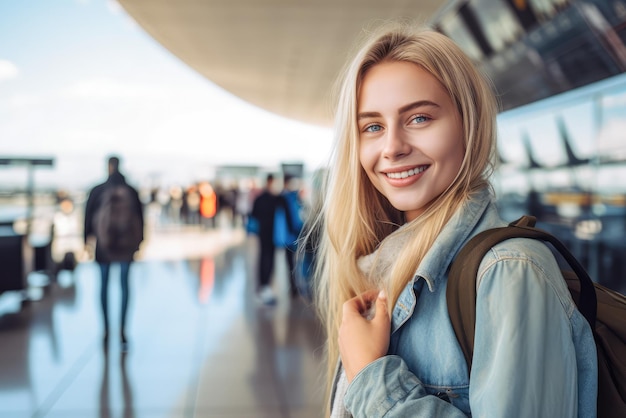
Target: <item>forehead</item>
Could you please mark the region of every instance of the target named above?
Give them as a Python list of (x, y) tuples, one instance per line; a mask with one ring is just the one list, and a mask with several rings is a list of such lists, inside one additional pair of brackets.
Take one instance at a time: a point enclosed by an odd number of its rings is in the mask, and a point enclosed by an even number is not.
[(442, 106), (452, 103), (447, 91), (437, 79), (422, 67), (414, 63), (398, 61), (378, 63), (365, 72), (362, 80), (357, 99), (359, 111), (374, 110), (378, 107), (395, 106), (402, 106), (413, 101), (424, 100), (430, 100)]

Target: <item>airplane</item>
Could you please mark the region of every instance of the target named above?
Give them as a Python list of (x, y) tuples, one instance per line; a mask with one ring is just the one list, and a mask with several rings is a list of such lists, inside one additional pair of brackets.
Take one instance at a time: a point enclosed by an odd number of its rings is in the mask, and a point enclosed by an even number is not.
[(563, 118), (560, 117), (556, 119), (557, 125), (561, 140), (567, 156), (567, 161), (564, 165), (571, 167), (575, 167), (583, 165), (587, 165), (593, 160), (590, 158), (579, 158), (574, 152), (571, 145), (571, 138), (568, 131)]

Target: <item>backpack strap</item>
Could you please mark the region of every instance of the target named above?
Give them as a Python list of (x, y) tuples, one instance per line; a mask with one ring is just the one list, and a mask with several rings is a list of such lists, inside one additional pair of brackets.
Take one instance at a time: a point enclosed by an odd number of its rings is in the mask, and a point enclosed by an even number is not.
[(562, 243), (557, 238), (545, 231), (535, 228), (535, 218), (531, 216), (524, 216), (504, 227), (490, 229), (481, 232), (471, 239), (460, 251), (450, 267), (446, 293), (449, 314), (451, 322), (468, 366), (468, 372), (471, 370), (475, 331), (476, 315), (477, 277), (479, 266), (486, 253), (495, 245), (502, 241), (512, 238), (525, 238), (538, 239), (551, 244), (563, 257), (574, 271), (580, 283), (580, 297), (577, 303), (578, 308), (594, 330), (595, 324), (597, 304), (594, 284), (583, 267)]

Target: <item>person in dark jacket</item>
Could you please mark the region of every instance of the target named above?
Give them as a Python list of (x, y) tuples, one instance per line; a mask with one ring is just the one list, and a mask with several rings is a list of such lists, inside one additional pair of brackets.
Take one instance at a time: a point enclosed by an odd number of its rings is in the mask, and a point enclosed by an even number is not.
[[(92, 242), (91, 238), (95, 236), (95, 260), (99, 265), (102, 279), (100, 297), (102, 312), (104, 332), (103, 343), (107, 349), (109, 336), (108, 297), (108, 284), (110, 267), (112, 263), (120, 263), (122, 299), (120, 335), (120, 343), (124, 351), (129, 347), (126, 332), (126, 322), (129, 297), (129, 271), (134, 255), (143, 239), (144, 220), (143, 215), (143, 207), (136, 189), (128, 184), (119, 169), (120, 159), (116, 156), (110, 156), (108, 160), (108, 179), (103, 183), (96, 186), (91, 190), (85, 207), (84, 228), (84, 240), (86, 245)], [(112, 194), (121, 191), (124, 202), (113, 201)], [(123, 220), (126, 226), (120, 227), (116, 227)], [(117, 237), (111, 237), (116, 233), (123, 236)]]
[[(289, 271), (290, 293), (291, 297), (295, 297), (298, 295), (297, 276), (295, 255), (297, 250), (298, 240), (303, 224), (301, 214), (303, 205), (300, 198), (299, 179), (295, 178), (289, 174), (285, 174), (283, 182), (283, 190), (280, 195), (280, 198), (284, 199), (284, 203), (287, 213), (282, 209), (280, 205), (276, 207), (274, 221), (274, 243), (276, 247), (284, 249), (285, 257)], [(286, 216), (290, 216), (290, 222), (288, 217)]]
[(276, 303), (276, 299), (271, 287), (271, 278), (273, 273), (275, 252), (274, 231), (275, 213), (277, 207), (281, 207), (286, 215), (288, 225), (293, 225), (291, 218), (290, 212), (287, 208), (286, 200), (273, 189), (274, 185), (274, 175), (268, 174), (266, 178), (266, 187), (262, 192), (254, 201), (251, 215), (256, 225), (256, 232), (259, 238), (259, 259), (258, 263), (259, 269), (258, 295), (261, 302), (267, 305), (272, 305)]

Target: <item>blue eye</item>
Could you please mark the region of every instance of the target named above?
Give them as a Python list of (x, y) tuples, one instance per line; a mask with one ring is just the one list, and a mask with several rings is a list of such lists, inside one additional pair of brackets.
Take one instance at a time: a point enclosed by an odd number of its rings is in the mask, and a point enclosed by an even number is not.
[(382, 128), (380, 125), (375, 124), (371, 125), (370, 125), (365, 128), (365, 132), (378, 132), (383, 129)]
[(414, 117), (411, 119), (411, 122), (418, 123), (423, 123), (427, 122), (432, 119), (428, 117), (423, 115), (419, 115)]

